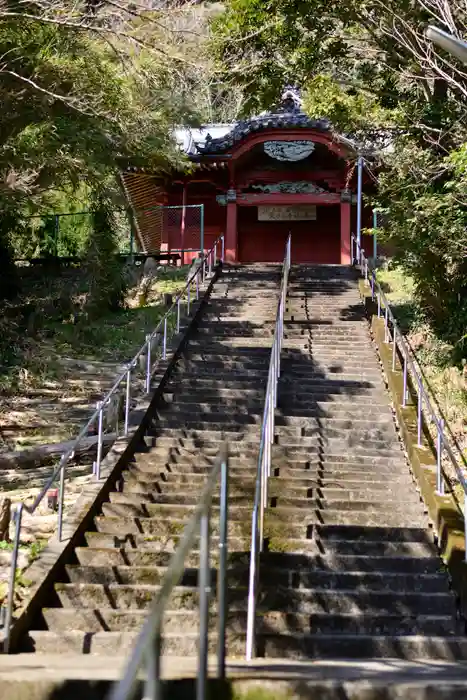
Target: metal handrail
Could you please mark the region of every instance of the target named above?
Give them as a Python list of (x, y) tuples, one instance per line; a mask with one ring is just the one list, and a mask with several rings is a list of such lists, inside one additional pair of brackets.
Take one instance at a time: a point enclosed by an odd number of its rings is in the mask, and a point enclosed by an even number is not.
[(246, 649), (246, 658), (249, 662), (255, 655), (255, 638), (256, 604), (260, 558), (260, 554), (263, 550), (264, 512), (267, 506), (268, 490), (268, 480), (271, 469), (271, 450), (274, 439), (274, 422), (277, 403), (278, 380), (280, 375), (280, 363), (283, 338), (283, 323), (287, 291), (288, 279), (291, 262), (291, 236), (289, 235), (286, 244), (283, 264), (280, 297), (277, 310), (274, 334), (271, 352), (267, 385), (260, 437), (260, 443), (257, 467), (254, 505), (252, 517), (252, 526), (249, 579)]
[(434, 424), (436, 431), (437, 493), (441, 496), (445, 495), (445, 484), (447, 480), (442, 466), (443, 452), (447, 454), (451, 462), (457, 477), (464, 491), (464, 519), (465, 561), (467, 561), (467, 479), (449, 442), (445, 429), (445, 422), (443, 418), (439, 417), (431, 402), (429, 390), (417, 366), (417, 360), (407, 343), (386, 297), (376, 277), (376, 269), (366, 256), (359, 242), (352, 235), (352, 260), (359, 264), (365, 279), (371, 289), (372, 300), (377, 300), (378, 318), (384, 317), (385, 342), (392, 345), (392, 370), (396, 370), (397, 351), (402, 358), (403, 378), (403, 392), (402, 407), (406, 408), (409, 397), (408, 380), (409, 372), (416, 387), (417, 399), (417, 446), (422, 448), (423, 418), (425, 411), (429, 420)]
[(200, 539), (199, 576), (198, 580), (200, 627), (196, 700), (206, 700), (208, 666), (209, 604), (211, 589), (210, 548), (210, 520), (213, 497), (219, 475), (221, 476), (220, 495), (220, 517), (219, 564), (217, 582), (218, 610), (217, 671), (219, 678), (225, 678), (227, 601), (226, 571), (227, 567), (228, 517), (228, 447), (226, 443), (220, 451), (202, 492), (192, 517), (188, 522), (162, 582), (161, 589), (139, 634), (122, 679), (114, 685), (107, 700), (133, 700), (137, 691), (139, 671), (146, 666), (145, 687), (143, 697), (147, 700), (162, 700), (162, 692), (160, 667), (163, 639), (163, 618), (171, 593), (182, 577), (187, 556), (192, 550), (198, 535)]
[[(189, 278), (185, 286), (178, 294), (174, 302), (153, 331), (146, 336), (145, 342), (122, 373), (118, 377), (112, 387), (97, 405), (95, 410), (78, 435), (71, 446), (62, 456), (58, 464), (31, 505), (20, 503), (13, 514), (13, 520), (15, 524), (15, 533), (6, 610), (3, 615), (4, 623), (4, 653), (9, 651), (19, 547), (23, 512), (34, 513), (56, 479), (60, 478), (58, 501), (58, 517), (57, 534), (60, 542), (62, 539), (66, 465), (73, 459), (76, 450), (84, 439), (88, 437), (91, 429), (97, 424), (97, 451), (96, 460), (93, 465), (93, 470), (96, 480), (100, 480), (100, 475), (104, 438), (104, 414), (111, 409), (113, 396), (117, 398), (116, 427), (111, 436), (116, 438), (128, 436), (131, 399), (131, 385), (136, 373), (132, 371), (139, 365), (141, 360), (145, 374), (145, 391), (149, 395), (155, 362), (158, 358), (155, 351), (159, 347), (161, 359), (165, 360), (167, 356), (167, 344), (174, 333), (180, 331), (181, 307), (184, 302), (188, 316), (192, 305), (192, 295), (199, 299), (200, 285), (212, 275), (213, 269), (219, 260), (224, 262), (224, 236), (220, 236), (216, 240), (209, 252), (202, 257), (200, 265)], [(119, 416), (121, 395), (119, 391), (124, 384), (124, 411), (123, 430), (120, 436)]]

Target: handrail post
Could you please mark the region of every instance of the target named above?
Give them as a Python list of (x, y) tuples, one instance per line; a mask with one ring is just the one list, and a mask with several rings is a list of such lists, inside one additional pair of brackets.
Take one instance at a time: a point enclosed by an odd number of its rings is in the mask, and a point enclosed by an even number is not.
[(146, 379), (146, 393), (150, 393), (151, 371), (151, 335), (148, 334), (146, 337), (147, 355)]
[(96, 479), (100, 481), (100, 469), (102, 457), (102, 449), (103, 427), (103, 410), (104, 406), (103, 402), (98, 402), (96, 407), (99, 411), (98, 418), (98, 432), (97, 453), (95, 465), (95, 471)]
[(223, 234), (221, 237), (221, 257), (222, 263), (224, 262), (225, 254), (225, 239)]
[(153, 643), (146, 653), (146, 678), (144, 686), (144, 700), (162, 700), (163, 696), (160, 669), (160, 663), (162, 651), (162, 629), (161, 631), (162, 619), (156, 620), (156, 629), (154, 635)]
[(187, 290), (187, 316), (191, 315), (190, 314), (190, 310), (191, 292), (191, 281), (188, 285)]
[(396, 343), (397, 339), (396, 337), (397, 331), (397, 327), (395, 323), (393, 321), (393, 348), (392, 365), (392, 369), (394, 373), (396, 369)]
[(443, 437), (444, 425), (444, 420), (440, 418), (437, 422), (437, 491), (438, 495), (442, 496), (445, 494), (444, 481), (442, 470)]
[(404, 354), (403, 377), (403, 401), (402, 406), (405, 408), (407, 404), (408, 394), (407, 383), (408, 385), (408, 365), (407, 354), (404, 349)]
[(14, 513), (13, 517), (15, 524), (15, 531), (14, 544), (10, 572), (9, 585), (5, 621), (4, 653), (9, 653), (10, 649), (11, 630), (13, 615), (17, 567), (20, 539), (20, 535), (22, 520), (22, 515), (24, 506), (21, 502)]
[(382, 317), (381, 316), (381, 296), (379, 290), (378, 291), (377, 295), (378, 309), (378, 318)]
[(199, 300), (199, 269), (195, 276), (196, 284), (196, 300)]
[(200, 629), (198, 667), (196, 690), (196, 700), (206, 700), (208, 664), (209, 638), (209, 610), (211, 587), (211, 576), (209, 556), (210, 542), (210, 509), (208, 505), (201, 518), (200, 533), (200, 551), (199, 574), (199, 605)]
[(177, 323), (176, 327), (177, 331), (177, 335), (180, 331), (180, 302), (181, 304), (180, 298), (178, 298), (177, 303)]
[(167, 351), (167, 316), (165, 316), (164, 319), (164, 327), (163, 340), (163, 344), (162, 359), (166, 361)]
[(221, 468), (220, 513), (220, 535), (219, 548), (218, 585), (218, 640), (217, 657), (218, 677), (225, 680), (226, 645), (227, 603), (227, 574), (228, 552), (228, 507), (229, 485), (228, 464), (227, 457), (222, 461)]
[(125, 407), (124, 430), (124, 436), (127, 437), (129, 430), (129, 419), (131, 395), (131, 377), (132, 365), (130, 364), (127, 369), (126, 382), (126, 390)]
[(422, 392), (421, 379), (417, 374), (417, 382), (418, 386), (417, 397), (417, 443), (418, 447), (422, 446), (421, 436), (422, 434)]
[[(64, 506), (65, 484), (65, 464), (62, 464), (60, 471), (59, 497), (58, 510), (58, 530), (57, 535), (60, 542), (62, 541), (63, 527), (63, 514)], [(97, 476), (97, 469), (96, 474)]]

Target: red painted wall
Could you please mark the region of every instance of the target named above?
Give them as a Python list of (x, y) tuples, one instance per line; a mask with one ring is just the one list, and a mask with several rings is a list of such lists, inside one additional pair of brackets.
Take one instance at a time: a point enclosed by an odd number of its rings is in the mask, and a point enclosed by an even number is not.
[(238, 256), (239, 262), (281, 262), (283, 258), (285, 242), (290, 231), (292, 235), (292, 262), (303, 263), (340, 264), (340, 206), (317, 206), (317, 221), (285, 222), (259, 222), (257, 218), (257, 207), (239, 207), (238, 231)]

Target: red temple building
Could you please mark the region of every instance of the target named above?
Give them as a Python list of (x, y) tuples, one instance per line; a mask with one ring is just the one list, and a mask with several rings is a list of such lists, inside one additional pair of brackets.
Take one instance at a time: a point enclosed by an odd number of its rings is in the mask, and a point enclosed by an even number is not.
[[(209, 125), (199, 129), (180, 129), (175, 133), (178, 143), (192, 163), (189, 173), (173, 172), (166, 179), (129, 168), (121, 177), (133, 210), (137, 239), (142, 250), (185, 250), (189, 260), (203, 247), (207, 251), (220, 234), (225, 234), (226, 261), (243, 263), (281, 261), (287, 234), (292, 233), (292, 261), (297, 263), (350, 264), (351, 234), (356, 232), (357, 153), (352, 141), (335, 133), (327, 121), (312, 119), (301, 110), (300, 101), (292, 91), (286, 91), (278, 108), (247, 120), (229, 124)], [(371, 237), (364, 236), (362, 242), (371, 256), (372, 246)], [(369, 212), (364, 210), (362, 226), (372, 226)], [(372, 184), (364, 179), (365, 190)], [(201, 203), (203, 221), (201, 226), (200, 217)]]

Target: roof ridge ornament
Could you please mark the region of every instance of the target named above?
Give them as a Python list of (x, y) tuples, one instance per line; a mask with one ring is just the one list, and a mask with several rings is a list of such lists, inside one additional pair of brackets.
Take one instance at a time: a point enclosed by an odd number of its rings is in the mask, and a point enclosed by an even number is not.
[(281, 96), (281, 103), (280, 107), (275, 112), (302, 112), (302, 101), (299, 89), (296, 87), (291, 85), (287, 85), (284, 90)]

